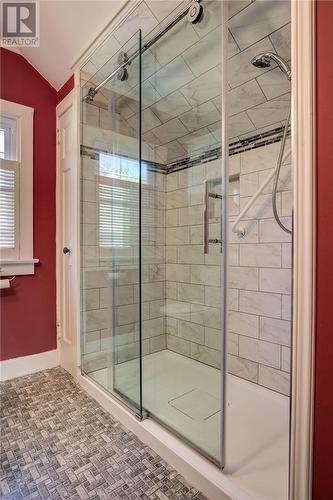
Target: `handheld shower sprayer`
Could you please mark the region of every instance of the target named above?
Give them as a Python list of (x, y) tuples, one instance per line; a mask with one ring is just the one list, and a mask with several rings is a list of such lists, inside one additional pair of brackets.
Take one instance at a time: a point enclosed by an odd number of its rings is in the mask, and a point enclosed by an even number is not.
[[(277, 196), (277, 190), (281, 167), (282, 162), (285, 150), (286, 141), (290, 122), (291, 110), (291, 105), (289, 105), (289, 109), (285, 124), (281, 145), (274, 176), (272, 196), (272, 206), (275, 219), (279, 226), (287, 233), (292, 234), (292, 231), (285, 226), (284, 225), (281, 220), (277, 210), (277, 204), (276, 200)], [(266, 68), (271, 66), (271, 61), (274, 61), (285, 75), (288, 80), (291, 81), (291, 70), (289, 64), (282, 58), (276, 54), (271, 52), (264, 53), (261, 53), (255, 56), (251, 61), (254, 66), (260, 68)]]
[(281, 70), (286, 76), (289, 81), (291, 80), (291, 70), (287, 62), (282, 58), (276, 54), (271, 52), (267, 52), (265, 53), (261, 53), (255, 56), (251, 61), (251, 62), (255, 67), (264, 68), (271, 66), (271, 61), (273, 61), (278, 65)]

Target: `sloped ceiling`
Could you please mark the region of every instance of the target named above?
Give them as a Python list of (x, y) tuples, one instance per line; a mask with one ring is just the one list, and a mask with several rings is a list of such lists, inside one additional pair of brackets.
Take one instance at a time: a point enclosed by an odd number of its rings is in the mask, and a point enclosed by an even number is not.
[[(192, 25), (185, 19), (181, 21), (142, 55), (142, 122), (143, 140), (152, 148), (159, 163), (166, 164), (218, 147), (221, 141), (222, 74), (220, 64), (222, 59), (221, 46), (221, 2), (217, 0), (203, 0), (204, 14), (201, 23)], [(251, 59), (260, 52), (272, 51), (290, 62), (290, 2), (285, 0), (235, 0), (229, 3), (228, 37), (228, 129), (230, 142), (234, 143), (264, 133), (268, 133), (281, 128), (288, 112), (290, 101), (290, 83), (275, 63), (266, 68), (257, 68), (251, 64)], [(139, 111), (138, 61), (128, 68), (129, 77), (125, 82), (114, 78), (98, 93), (93, 104), (84, 105), (83, 122), (104, 129), (113, 130), (132, 137), (138, 137)], [(163, 9), (166, 16), (178, 3), (153, 0), (147, 0), (139, 5), (126, 20), (96, 51), (83, 69), (81, 76), (83, 81), (89, 80), (82, 92), (86, 94), (90, 86), (98, 84), (117, 67), (118, 52), (124, 50), (123, 44), (134, 36), (133, 44), (138, 43), (135, 34), (140, 27), (145, 35), (160, 28), (162, 14), (161, 5), (167, 4), (169, 10)]]
[(124, 0), (100, 1), (81, 0), (65, 1), (41, 0), (40, 5), (40, 46), (36, 48), (21, 48), (20, 52), (49, 82), (57, 91), (72, 74), (71, 66), (89, 46), (123, 6), (128, 2)]

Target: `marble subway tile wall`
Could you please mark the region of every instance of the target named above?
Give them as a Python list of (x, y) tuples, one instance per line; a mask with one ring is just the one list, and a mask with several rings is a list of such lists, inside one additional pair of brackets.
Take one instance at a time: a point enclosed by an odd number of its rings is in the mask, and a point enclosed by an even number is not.
[[(291, 307), (292, 294), (291, 243), (291, 236), (280, 229), (273, 216), (271, 199), (272, 181), (266, 188), (241, 222), (246, 232), (242, 239), (230, 231), (229, 242), (236, 258), (229, 268), (229, 286), (237, 295), (237, 299), (229, 309), (228, 335), (232, 334), (235, 342), (235, 351), (229, 358), (229, 371), (278, 392), (289, 395), (290, 385)], [(240, 172), (240, 208), (244, 207), (275, 166), (281, 142), (254, 149), (229, 158), (233, 167)], [(286, 154), (278, 185), (277, 208), (285, 225), (290, 229), (292, 222), (292, 180), (291, 176), (292, 168), (290, 155)], [(285, 152), (290, 151), (290, 141), (288, 139)], [(230, 228), (235, 217), (230, 217)]]
[[(81, 319), (83, 358), (83, 368), (88, 372), (104, 368), (115, 362), (120, 363), (139, 357), (139, 243), (138, 222), (134, 230), (136, 234), (129, 237), (125, 232), (122, 247), (108, 247), (101, 243), (99, 228), (101, 221), (99, 190), (105, 179), (101, 173), (102, 157), (95, 153), (93, 158), (83, 156), (81, 160)], [(165, 175), (147, 170), (143, 164), (142, 207), (142, 315), (143, 353), (148, 354), (166, 348), (165, 321)], [(85, 144), (95, 149), (100, 140), (112, 145), (110, 134), (114, 125), (114, 121), (102, 119), (105, 110), (94, 105), (84, 105), (83, 121), (85, 129), (90, 132)], [(137, 179), (125, 179), (125, 183), (132, 182), (130, 196), (134, 196), (134, 203), (129, 206), (132, 218), (138, 218), (138, 186)], [(126, 135), (129, 131), (116, 128), (118, 134), (127, 149), (133, 147), (128, 141), (133, 141), (132, 134)], [(112, 306), (115, 302), (115, 328), (113, 328)], [(125, 196), (123, 206), (127, 203)]]
[(165, 284), (165, 276), (166, 272), (165, 259), (165, 224), (166, 216), (165, 205), (166, 201), (165, 196), (165, 191), (166, 175), (158, 172), (149, 171), (142, 187), (142, 206), (141, 210), (142, 244), (142, 286), (141, 290), (142, 296), (142, 333), (143, 353), (144, 355), (156, 352), (166, 348), (166, 328), (165, 309), (166, 305)]
[[(229, 231), (229, 262), (228, 277), (229, 281), (227, 349), (228, 353), (228, 372), (281, 393), (289, 394), (291, 324), (291, 238), (278, 227), (273, 217), (271, 206), (272, 182), (244, 218), (242, 225), (247, 232), (243, 239)], [(168, 349), (215, 367), (220, 367), (222, 337), (221, 328), (221, 278), (219, 246), (211, 243), (208, 256), (203, 254), (203, 181), (220, 177), (220, 159), (166, 175), (166, 287), (167, 309), (166, 328)], [(230, 229), (236, 216), (275, 166), (280, 142), (230, 156), (230, 174), (240, 174), (239, 185), (234, 193), (231, 182), (229, 205), (229, 219)], [(291, 165), (287, 161), (282, 168), (278, 197), (278, 210), (287, 226), (291, 226)], [(210, 238), (219, 237), (219, 219), (213, 212), (210, 217)]]
[[(218, 368), (220, 364), (220, 258), (218, 246), (210, 245), (209, 255), (203, 255), (202, 198), (203, 179), (220, 177), (220, 162), (215, 161), (166, 175), (150, 173), (147, 179), (147, 205), (143, 207), (142, 276), (144, 354), (167, 348)], [(184, 19), (142, 56), (142, 117), (144, 158), (166, 166), (174, 162), (220, 146), (221, 133), (221, 1), (203, 1), (205, 14), (202, 23), (191, 25)], [(248, 214), (245, 224), (247, 232), (243, 240), (230, 233), (229, 258), (230, 267), (229, 301), (228, 366), (231, 373), (284, 393), (288, 393), (290, 334), (290, 291), (291, 245), (289, 236), (282, 233), (272, 218), (269, 186)], [(228, 125), (231, 143), (281, 126), (286, 118), (290, 96), (288, 84), (274, 64), (269, 68), (255, 68), (250, 61), (258, 52), (273, 51), (290, 61), (290, 1), (234, 0), (229, 2), (228, 41), (228, 90), (230, 107)], [(96, 222), (98, 215), (94, 161), (83, 158), (82, 209), (83, 314), (85, 359), (91, 370), (106, 366), (110, 353), (110, 324), (109, 289), (110, 253), (101, 259)], [(127, 82), (114, 81), (99, 92), (93, 105), (83, 107), (83, 144), (97, 150), (111, 151), (112, 141), (110, 133), (118, 135), (118, 146), (126, 156), (137, 155), (139, 106), (138, 66), (134, 62), (129, 69), (129, 78)], [(82, 71), (82, 83), (99, 84), (114, 68), (119, 52), (137, 44), (137, 30), (141, 29), (144, 37), (160, 29), (161, 24), (174, 15), (182, 2), (147, 0), (140, 3), (95, 52)], [(138, 356), (138, 251), (122, 248), (124, 269), (117, 290), (118, 339), (117, 362), (127, 361)], [(237, 204), (230, 203), (230, 223), (275, 164), (278, 144), (230, 157), (231, 173), (240, 173), (240, 197)], [(277, 204), (285, 222), (291, 223), (290, 165), (283, 168)], [(220, 219), (212, 214), (209, 236), (219, 238)], [(110, 114), (110, 108), (115, 102), (116, 106)]]
[[(220, 161), (216, 160), (208, 163), (199, 165), (176, 172), (168, 174), (166, 178), (166, 295), (167, 301), (166, 314), (167, 348), (216, 368), (220, 368), (221, 348), (221, 281), (220, 252), (217, 246), (210, 245), (210, 254), (204, 255), (203, 251), (203, 182), (207, 179), (215, 179), (220, 177)], [(218, 237), (219, 225), (219, 217), (210, 217), (210, 238)]]

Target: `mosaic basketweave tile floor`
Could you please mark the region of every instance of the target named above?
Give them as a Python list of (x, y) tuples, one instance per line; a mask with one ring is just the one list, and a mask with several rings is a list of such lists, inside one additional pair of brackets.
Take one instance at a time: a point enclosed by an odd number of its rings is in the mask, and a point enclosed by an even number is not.
[(165, 462), (152, 450), (141, 442), (76, 385), (71, 377), (62, 369), (56, 368), (1, 383), (1, 456), (0, 497), (4, 499), (108, 499), (125, 499), (165, 500), (180, 499), (205, 500), (204, 495), (189, 485), (182, 476)]

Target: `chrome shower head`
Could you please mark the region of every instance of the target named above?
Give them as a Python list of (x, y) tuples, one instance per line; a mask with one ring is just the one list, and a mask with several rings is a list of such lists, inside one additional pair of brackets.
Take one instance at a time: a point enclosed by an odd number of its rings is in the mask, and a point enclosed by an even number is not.
[(255, 67), (262, 68), (270, 67), (271, 63), (271, 58), (266, 54), (261, 54), (259, 55), (254, 57), (251, 61), (251, 62)]
[(271, 52), (267, 52), (265, 53), (261, 53), (255, 56), (251, 61), (252, 64), (257, 67), (262, 68), (270, 67), (272, 59), (276, 63), (286, 76), (289, 81), (291, 80), (291, 70), (287, 62), (278, 55)]

